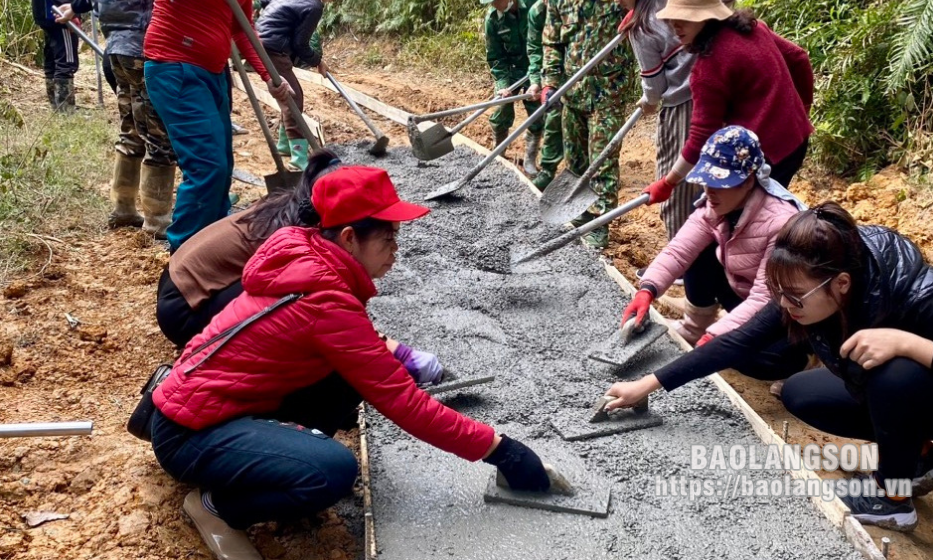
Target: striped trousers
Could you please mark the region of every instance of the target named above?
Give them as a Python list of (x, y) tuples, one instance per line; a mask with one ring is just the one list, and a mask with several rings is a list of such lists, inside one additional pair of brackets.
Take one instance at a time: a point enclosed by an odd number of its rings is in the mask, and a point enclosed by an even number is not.
[(44, 50), (44, 71), (46, 80), (59, 79), (72, 79), (78, 68), (78, 37), (68, 27), (61, 25), (56, 25), (44, 30), (45, 39)]
[[(656, 178), (659, 179), (667, 174), (675, 164), (688, 137), (692, 112), (693, 102), (688, 101), (679, 105), (661, 108), (658, 118), (656, 149)], [(674, 190), (670, 199), (661, 205), (660, 216), (665, 226), (669, 240), (675, 236), (694, 209), (693, 203), (703, 188), (682, 181)]]

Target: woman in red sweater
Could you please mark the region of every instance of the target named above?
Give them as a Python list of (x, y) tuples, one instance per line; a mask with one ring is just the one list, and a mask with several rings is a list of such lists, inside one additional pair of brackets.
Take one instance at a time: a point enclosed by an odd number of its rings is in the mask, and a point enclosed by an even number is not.
[(668, 20), (683, 45), (698, 57), (689, 77), (694, 104), (688, 139), (677, 162), (668, 174), (645, 189), (650, 196), (649, 203), (664, 202), (697, 162), (704, 142), (717, 130), (727, 125), (739, 125), (752, 131), (758, 136), (771, 168), (770, 177), (786, 187), (801, 166), (807, 150), (809, 136), (814, 131), (808, 116), (813, 98), (813, 74), (806, 51), (777, 35), (747, 10), (734, 11), (719, 0), (669, 0), (666, 7), (657, 14), (658, 19)]
[[(285, 81), (275, 88), (261, 60), (236, 22), (226, 0), (202, 0), (195, 2), (156, 0), (144, 42), (144, 73), (150, 100), (165, 126), (184, 179), (178, 186), (172, 222), (166, 232), (171, 252), (177, 250), (183, 242), (208, 225), (226, 216), (230, 208), (229, 191), (233, 166), (232, 137), (228, 83), (224, 70), (231, 53), (231, 40), (267, 84), (272, 95), (283, 103), (291, 91)], [(250, 0), (237, 0), (245, 13), (253, 13)]]
[(222, 310), (202, 333), (191, 340), (169, 376), (153, 393), (152, 448), (164, 470), (181, 482), (199, 487), (185, 498), (184, 508), (218, 558), (261, 559), (242, 530), (261, 521), (298, 519), (330, 506), (350, 492), (358, 470), (353, 454), (330, 436), (363, 399), (411, 435), (472, 462), (480, 459), (497, 466), (513, 489), (544, 491), (551, 485), (538, 455), (518, 441), (495, 434), (493, 428), (452, 411), (422, 391), (376, 331), (366, 312), (366, 302), (377, 293), (372, 279), (384, 276), (396, 261), (398, 223), (423, 217), (429, 210), (400, 200), (385, 170), (348, 165), (316, 180), (306, 212), (316, 212), (320, 228), (285, 227), (276, 231), (257, 251), (244, 268), (241, 294)]

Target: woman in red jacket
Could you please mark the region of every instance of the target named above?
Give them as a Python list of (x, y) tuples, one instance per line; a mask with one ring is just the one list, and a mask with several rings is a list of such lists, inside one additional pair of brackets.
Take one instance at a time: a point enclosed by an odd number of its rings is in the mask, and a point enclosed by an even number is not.
[(377, 293), (372, 279), (384, 276), (394, 264), (399, 223), (423, 217), (429, 210), (400, 200), (385, 170), (351, 166), (338, 169), (316, 180), (306, 212), (316, 212), (320, 228), (283, 227), (271, 236), (245, 265), (242, 281), (244, 292), (220, 312), (202, 333), (191, 340), (166, 380), (152, 394), (157, 409), (152, 422), (152, 445), (158, 461), (177, 480), (199, 487), (186, 496), (184, 507), (215, 554), (220, 558), (261, 559), (242, 530), (259, 521), (298, 519), (327, 507), (350, 492), (358, 469), (352, 453), (330, 437), (363, 399), (414, 437), (471, 461), (481, 460), (497, 466), (512, 488), (542, 491), (551, 485), (539, 457), (528, 447), (440, 404), (416, 386), (412, 378), (374, 328), (366, 312), (366, 302)]
[(652, 203), (665, 201), (698, 160), (702, 146), (712, 133), (726, 125), (740, 125), (752, 131), (760, 138), (762, 149), (770, 157), (771, 177), (786, 188), (802, 164), (813, 129), (808, 116), (813, 99), (813, 73), (806, 51), (777, 35), (747, 10), (734, 11), (719, 0), (669, 0), (665, 8), (658, 12), (657, 19), (668, 20), (680, 40), (689, 52), (698, 55), (690, 76), (690, 86), (694, 104), (688, 139), (677, 162), (668, 174), (645, 189)]

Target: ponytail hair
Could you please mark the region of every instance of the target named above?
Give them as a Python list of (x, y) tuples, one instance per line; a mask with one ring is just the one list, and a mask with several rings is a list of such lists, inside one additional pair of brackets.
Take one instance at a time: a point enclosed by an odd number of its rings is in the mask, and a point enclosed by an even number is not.
[(319, 225), (320, 218), (311, 205), (311, 194), (314, 183), (320, 178), (338, 169), (341, 163), (339, 157), (333, 152), (327, 149), (322, 149), (310, 154), (308, 164), (297, 186), (293, 189), (274, 192), (263, 197), (258, 201), (253, 209), (237, 219), (237, 223), (247, 225), (247, 238), (253, 242), (263, 242), (280, 228), (289, 226), (312, 227)]
[[(843, 273), (850, 273), (854, 284), (858, 277), (857, 272), (861, 267), (865, 249), (854, 218), (837, 203), (829, 201), (797, 214), (786, 223), (778, 234), (773, 251), (766, 265), (767, 283), (776, 302), (780, 299), (779, 291), (802, 278), (810, 278), (820, 282)], [(842, 319), (843, 338), (848, 338), (848, 305), (852, 289), (841, 300), (836, 300)], [(806, 336), (801, 325), (791, 321), (785, 310), (785, 323), (789, 326), (792, 340), (800, 340)], [(821, 288), (833, 294), (828, 285)]]
[(723, 27), (733, 29), (743, 35), (749, 35), (756, 26), (758, 21), (752, 10), (744, 9), (735, 11), (729, 18), (722, 20), (707, 20), (703, 28), (698, 34), (691, 45), (687, 48), (688, 52), (702, 56), (706, 56), (710, 55), (713, 41)]

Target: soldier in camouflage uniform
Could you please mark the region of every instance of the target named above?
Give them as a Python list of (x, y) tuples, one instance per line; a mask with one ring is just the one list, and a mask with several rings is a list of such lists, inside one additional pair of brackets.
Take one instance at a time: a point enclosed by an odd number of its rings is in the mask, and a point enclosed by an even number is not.
[[(505, 91), (508, 86), (524, 77), (528, 73), (529, 59), (526, 44), (528, 33), (528, 8), (526, 4), (529, 0), (480, 0), (481, 4), (492, 5), (485, 17), (485, 34), (487, 61), (494, 79), (496, 92), (503, 96), (515, 94)], [(524, 161), (524, 172), (532, 178), (538, 172), (535, 166), (544, 122), (539, 119), (528, 128), (525, 137), (526, 151)], [(498, 146), (507, 137), (515, 117), (513, 104), (498, 106), (489, 121), (495, 135), (495, 142)], [(541, 106), (536, 100), (524, 101), (525, 111), (530, 115)], [(527, 84), (522, 90), (527, 89)]]
[[(561, 123), (561, 111), (548, 111), (544, 117), (543, 140), (540, 155), (540, 166), (539, 171), (532, 181), (537, 188), (543, 191), (553, 179), (557, 168), (563, 158), (563, 149)], [(541, 85), (541, 72), (543, 55), (542, 36), (547, 14), (547, 0), (537, 0), (528, 11), (528, 23), (527, 49), (529, 62), (528, 71), (530, 85), (528, 93), (539, 93)]]
[[(562, 117), (564, 152), (567, 167), (576, 174), (582, 174), (625, 122), (623, 102), (628, 85), (626, 75), (634, 59), (624, 44), (620, 45), (589, 73), (573, 86), (561, 99), (563, 106)], [(627, 11), (617, 3), (610, 1), (586, 0), (548, 0), (547, 15), (543, 36), (542, 101), (590, 60), (617, 35), (616, 27)], [(590, 186), (599, 194), (599, 200), (574, 222), (579, 225), (616, 207), (619, 182), (618, 153), (609, 157), (590, 182)], [(608, 243), (608, 227), (604, 226), (588, 234), (583, 240), (590, 246), (604, 248)]]
[[(138, 227), (160, 239), (164, 239), (166, 230), (172, 220), (173, 197), (176, 160), (166, 129), (150, 102), (144, 78), (143, 39), (151, 17), (153, 0), (97, 0), (101, 28), (107, 39), (107, 52), (117, 83), (118, 108), (121, 119), (120, 136), (115, 146), (116, 156), (113, 181), (110, 193), (114, 208), (108, 219), (109, 228)], [(78, 13), (86, 13), (92, 9), (91, 0), (75, 0), (70, 4), (63, 4), (62, 9), (66, 20)], [(140, 196), (142, 216), (138, 213), (136, 205), (137, 192)]]

